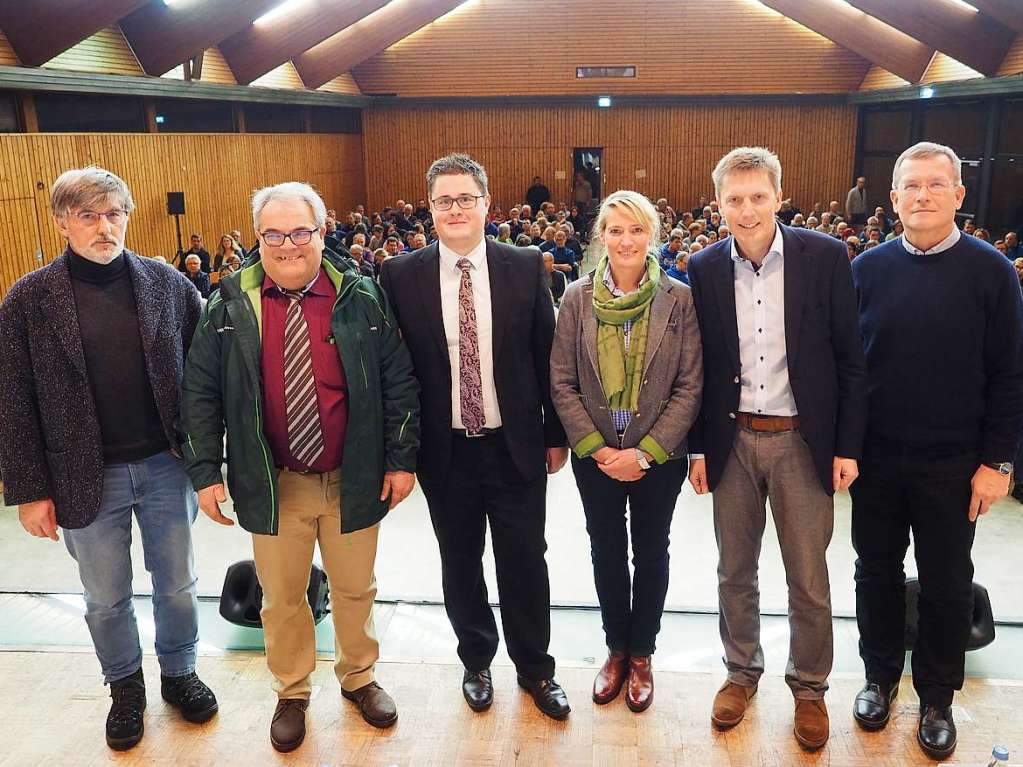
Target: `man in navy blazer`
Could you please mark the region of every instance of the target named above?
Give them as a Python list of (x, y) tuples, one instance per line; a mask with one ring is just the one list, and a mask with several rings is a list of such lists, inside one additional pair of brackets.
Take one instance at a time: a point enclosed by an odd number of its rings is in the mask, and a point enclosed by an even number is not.
[(765, 501), (770, 498), (789, 585), (790, 650), (786, 678), (795, 698), (794, 735), (808, 751), (821, 747), (829, 736), (829, 721), (823, 699), (832, 662), (830, 591), (825, 553), (833, 531), (833, 492), (846, 489), (856, 477), (866, 420), (865, 366), (850, 267), (843, 244), (821, 233), (783, 226), (775, 218), (782, 199), (780, 162), (768, 149), (742, 147), (726, 154), (712, 173), (718, 200), (732, 235), (690, 257), (688, 272), (704, 344), (704, 395), (701, 413), (689, 438), (693, 457), (689, 478), (697, 493), (713, 491), (715, 532), (719, 551), (719, 609), (728, 678), (716, 697), (711, 721), (721, 729), (739, 723), (764, 669), (759, 634), (757, 563), (766, 520)]

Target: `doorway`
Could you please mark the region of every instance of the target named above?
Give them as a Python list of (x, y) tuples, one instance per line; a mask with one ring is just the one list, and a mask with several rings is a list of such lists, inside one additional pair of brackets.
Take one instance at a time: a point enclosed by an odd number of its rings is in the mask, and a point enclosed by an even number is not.
[[(602, 147), (588, 147), (586, 148), (574, 148), (573, 153), (573, 177), (571, 185), (572, 197), (571, 202), (578, 205), (585, 205), (587, 213), (592, 213), (602, 197)], [(580, 182), (584, 180), (590, 185), (589, 198), (585, 200), (585, 185)]]

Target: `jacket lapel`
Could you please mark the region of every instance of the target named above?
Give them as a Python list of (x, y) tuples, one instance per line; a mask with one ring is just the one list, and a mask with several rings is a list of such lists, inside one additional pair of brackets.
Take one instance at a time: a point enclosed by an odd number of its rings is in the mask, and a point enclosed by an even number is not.
[(741, 370), (739, 355), (739, 345), (735, 302), (734, 267), (729, 246), (722, 246), (716, 255), (707, 265), (710, 281), (713, 286), (725, 342), (736, 373)]
[(668, 327), (668, 323), (672, 313), (674, 302), (664, 282), (660, 281), (657, 290), (652, 300), (648, 325), (648, 333), (643, 371), (645, 376)]
[(41, 310), (75, 370), (84, 378), (87, 373), (70, 274), (67, 263), (67, 252), (53, 262), (49, 272), (46, 288), (46, 297), (41, 303)]
[(798, 356), (801, 324), (807, 289), (809, 284), (808, 271), (812, 266), (805, 250), (803, 240), (789, 228), (779, 224), (782, 230), (784, 246), (784, 311), (787, 364), (790, 372), (794, 369), (795, 362)]
[(492, 351), (495, 367), (500, 357), (500, 353), (508, 321), (513, 309), (512, 303), (514, 280), (507, 255), (498, 248), (492, 240), (486, 239), (486, 255), (488, 266), (491, 300), (492, 342)]
[(124, 256), (134, 289), (140, 336), (144, 352), (148, 356), (162, 325), (167, 298), (166, 292), (153, 289), (151, 277), (137, 256), (126, 250)]
[(596, 357), (596, 339), (597, 323), (593, 308), (593, 280), (594, 276), (592, 273), (584, 278), (586, 282), (583, 288), (583, 297), (581, 313), (582, 334), (585, 348), (588, 354), (594, 372), (599, 380), (600, 376), (598, 361)]
[(435, 242), (422, 250), (418, 256), (418, 260), (415, 271), (415, 277), (424, 311), (424, 316), (440, 352), (445, 360), (448, 360), (447, 344), (443, 324), (443, 318), (441, 301), (439, 245)]

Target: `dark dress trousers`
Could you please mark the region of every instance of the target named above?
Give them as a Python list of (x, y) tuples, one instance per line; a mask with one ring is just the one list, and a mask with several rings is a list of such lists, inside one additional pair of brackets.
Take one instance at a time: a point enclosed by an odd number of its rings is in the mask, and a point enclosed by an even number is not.
[(452, 374), (443, 324), (438, 243), (385, 261), (379, 278), (392, 303), (421, 386), (422, 436), (417, 475), (425, 493), (440, 549), (446, 610), (458, 640), (459, 657), (469, 670), (487, 669), (496, 652), (498, 640), (495, 620), (489, 605), (482, 565), (486, 524), (490, 523), (504, 630), (510, 656), (521, 675), (535, 680), (553, 677), (555, 661), (546, 653), (550, 635), (549, 594), (545, 536), (546, 447), (564, 447), (567, 438), (550, 400), (549, 360), (554, 331), (554, 316), (547, 274), (537, 251), (487, 240), (486, 253), (491, 289), (494, 381), (503, 427), (493, 434), (471, 440), (453, 432), (451, 400)]
[[(790, 384), (799, 416), (799, 431), (810, 449), (815, 470), (826, 492), (833, 493), (832, 464), (835, 456), (860, 460), (866, 424), (866, 371), (857, 318), (857, 309), (846, 252), (836, 240), (820, 233), (781, 225), (784, 244), (784, 306), (786, 353)], [(709, 488), (714, 490), (721, 478), (734, 443), (741, 388), (739, 347), (734, 288), (734, 263), (731, 259), (731, 238), (726, 238), (691, 256), (687, 268), (703, 339), (720, 339), (721, 343), (704, 343), (704, 380), (702, 412), (689, 436), (690, 453), (705, 453)]]

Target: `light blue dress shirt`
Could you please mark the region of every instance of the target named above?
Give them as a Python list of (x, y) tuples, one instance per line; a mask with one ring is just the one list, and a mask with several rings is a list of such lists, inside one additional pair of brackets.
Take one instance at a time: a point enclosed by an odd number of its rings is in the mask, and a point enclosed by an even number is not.
[(735, 243), (735, 237), (731, 238), (731, 257), (734, 263), (734, 289), (741, 369), (739, 411), (760, 415), (793, 416), (798, 414), (789, 379), (785, 333), (784, 300), (784, 244), (781, 229), (776, 226), (776, 236), (760, 268), (755, 270), (754, 264), (740, 255)]

